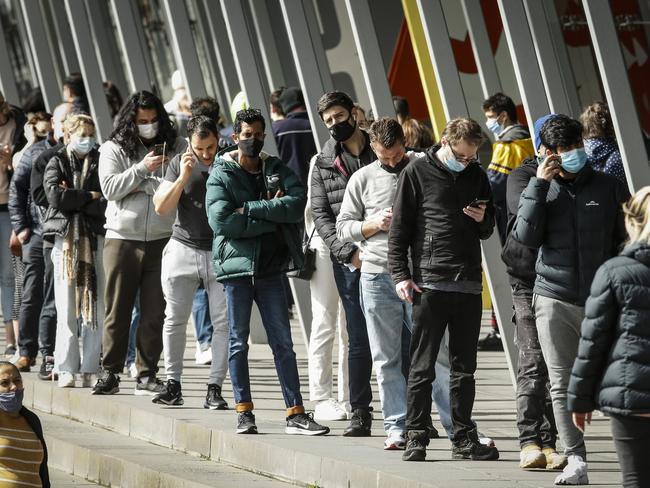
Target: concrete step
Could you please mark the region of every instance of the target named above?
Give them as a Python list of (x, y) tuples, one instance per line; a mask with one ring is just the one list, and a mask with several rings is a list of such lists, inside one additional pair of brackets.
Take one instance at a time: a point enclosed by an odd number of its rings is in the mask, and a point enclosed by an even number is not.
[(49, 473), (51, 486), (57, 488), (93, 488), (99, 486), (97, 484), (80, 477), (70, 474), (55, 468), (51, 464), (49, 467)]
[[(282, 488), (287, 484), (235, 468), (224, 464), (181, 453), (140, 440), (52, 415), (40, 413), (39, 416), (43, 425), (49, 452), (49, 466), (54, 468), (52, 486), (94, 486), (88, 480), (101, 486), (149, 488), (199, 488), (236, 486), (258, 488)], [(57, 469), (75, 476), (67, 479), (59, 474)]]

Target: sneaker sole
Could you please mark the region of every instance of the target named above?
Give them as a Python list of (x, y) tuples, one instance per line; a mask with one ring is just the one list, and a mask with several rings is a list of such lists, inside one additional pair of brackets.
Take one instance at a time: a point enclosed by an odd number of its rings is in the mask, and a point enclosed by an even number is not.
[(169, 402), (155, 398), (152, 398), (152, 403), (161, 405), (172, 406), (180, 406), (184, 405), (184, 401), (183, 399), (172, 401), (174, 402)]
[(94, 390), (90, 393), (93, 395), (110, 395), (115, 394), (119, 392), (119, 387), (115, 387), (109, 391), (102, 391)]
[(519, 467), (522, 469), (526, 470), (541, 469), (545, 470), (546, 468), (546, 460), (545, 458), (541, 460), (534, 460), (526, 464), (520, 462)]
[(413, 452), (407, 455), (406, 453), (402, 456), (402, 460), (405, 461), (414, 461), (418, 462), (425, 461), (426, 459), (426, 453), (424, 452)]
[(401, 450), (405, 450), (405, 445), (394, 444), (394, 443), (387, 446), (385, 444), (383, 449), (389, 451)]
[(355, 431), (344, 432), (342, 435), (345, 437), (370, 437), (371, 435), (371, 431), (369, 430), (361, 432), (354, 430)]
[(300, 435), (315, 436), (324, 435), (330, 432), (329, 428), (316, 431), (312, 431), (296, 427), (285, 427), (285, 434), (296, 435)]
[(492, 454), (484, 456), (479, 456), (481, 457), (476, 456), (460, 454), (452, 454), (452, 459), (462, 460), (483, 461), (495, 461), (499, 459), (499, 454), (497, 451), (496, 454)]
[(134, 390), (134, 395), (139, 396), (155, 396), (164, 392), (154, 392), (147, 390), (136, 390), (138, 389)]
[(228, 410), (228, 406), (227, 404), (218, 406), (211, 406), (205, 403), (204, 404), (204, 409), (217, 410)]
[(239, 434), (258, 434), (258, 431), (256, 426), (252, 426), (244, 429), (236, 429), (236, 433)]
[(348, 420), (348, 415), (344, 413), (337, 416), (317, 416), (315, 413), (314, 418), (315, 420), (324, 421), (337, 421)]

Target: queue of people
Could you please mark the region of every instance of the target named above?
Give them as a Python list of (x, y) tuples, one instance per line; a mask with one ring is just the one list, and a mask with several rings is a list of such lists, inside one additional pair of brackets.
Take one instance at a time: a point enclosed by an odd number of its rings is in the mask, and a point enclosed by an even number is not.
[[(3, 100), (0, 112), (0, 198), (2, 238), (14, 245), (0, 251), (2, 308), (8, 347), (16, 366), (0, 363), (0, 429), (27, 422), (25, 442), (40, 443), (38, 462), (47, 456), (38, 421), (20, 405), (21, 373), (29, 371), (41, 353), (40, 379), (56, 379), (59, 387), (89, 387), (95, 396), (119, 393), (121, 373), (133, 362), (134, 393), (162, 405), (183, 405), (183, 372), (189, 316), (194, 315), (198, 360), (210, 365), (203, 408), (229, 410), (223, 384), (229, 372), (238, 434), (258, 434), (248, 358), (252, 305), (257, 304), (272, 353), (285, 405), (286, 434), (318, 436), (331, 430), (320, 422), (347, 420), (343, 436), (368, 437), (373, 433), (372, 373), (376, 372), (386, 449), (403, 451), (403, 461), (425, 461), (430, 440), (440, 436), (430, 417), (434, 402), (455, 459), (497, 460), (500, 450), (472, 419), (478, 349), (498, 348), (501, 333), (496, 326), (487, 339), (479, 340), (482, 311), (481, 241), (498, 232), (512, 288), (518, 361), (516, 406), (521, 468), (559, 470), (556, 485), (589, 484), (584, 428), (595, 408), (610, 413), (626, 486), (643, 486), (650, 475), (638, 455), (649, 436), (648, 333), (643, 289), (647, 285), (649, 197), (647, 187), (630, 198), (606, 105), (593, 103), (579, 121), (562, 114), (547, 114), (528, 128), (518, 122), (514, 101), (499, 92), (484, 102), (485, 128), (496, 137), (492, 160), (485, 171), (477, 154), (485, 139), (483, 126), (470, 118), (450, 119), (436, 144), (429, 127), (411, 118), (406, 99), (394, 98), (397, 117), (370, 121), (349, 95), (338, 91), (324, 93), (315, 108), (331, 137), (317, 153), (302, 93), (293, 86), (271, 94), (272, 128), (258, 110), (248, 107), (235, 111), (232, 129), (225, 138), (218, 104), (208, 97), (191, 102), (179, 95), (173, 111), (148, 90), (132, 94), (115, 114), (114, 130), (100, 146), (79, 77), (66, 80), (63, 102), (51, 116), (42, 111), (25, 118)], [(305, 407), (290, 326), (291, 290), (286, 277), (309, 273), (313, 319), (308, 348), (310, 414)], [(338, 393), (333, 391), (333, 343), (339, 338)], [(268, 131), (277, 139), (280, 158), (262, 151)], [(25, 474), (46, 481), (47, 468)], [(158, 373), (163, 358), (165, 380)]]

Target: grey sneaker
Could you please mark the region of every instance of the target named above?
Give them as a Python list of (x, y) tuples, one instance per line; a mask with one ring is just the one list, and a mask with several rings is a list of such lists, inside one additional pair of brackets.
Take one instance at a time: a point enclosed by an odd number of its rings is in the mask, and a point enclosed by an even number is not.
[(167, 391), (165, 383), (159, 379), (155, 376), (149, 376), (144, 382), (142, 378), (136, 378), (136, 385), (134, 390), (134, 394), (138, 396), (153, 396), (164, 393)]

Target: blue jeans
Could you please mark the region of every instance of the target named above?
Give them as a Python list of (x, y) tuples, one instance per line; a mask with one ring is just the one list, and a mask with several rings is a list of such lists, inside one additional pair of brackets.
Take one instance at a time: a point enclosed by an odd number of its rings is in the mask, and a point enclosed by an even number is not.
[(372, 393), (370, 383), (372, 371), (372, 357), (368, 337), (366, 322), (360, 302), (360, 290), (359, 286), (360, 276), (360, 271), (350, 271), (345, 265), (335, 262), (333, 266), (333, 274), (345, 313), (348, 336), (348, 354), (350, 401), (352, 409), (362, 408), (368, 409), (372, 400)]
[(405, 326), (410, 328), (411, 316), (411, 306), (397, 296), (391, 277), (386, 273), (377, 274), (361, 272), (360, 283), (361, 303), (366, 320), (369, 343), (378, 384), (384, 423), (384, 430), (388, 433), (393, 432), (401, 434), (405, 432), (406, 405), (406, 381), (402, 369), (402, 331)]
[(282, 275), (278, 274), (262, 278), (237, 278), (223, 281), (226, 296), (229, 328), (229, 368), (235, 401), (241, 410), (252, 410), (252, 402), (248, 362), (248, 342), (250, 331), (250, 320), (253, 301), (257, 304), (273, 355), (276, 369), (287, 408), (303, 405), (300, 390), (300, 383), (291, 334), (287, 305)]
[(126, 365), (129, 366), (135, 362), (136, 354), (136, 342), (137, 330), (140, 318), (140, 292), (138, 291), (135, 301), (134, 306), (132, 313), (132, 317), (129, 332), (129, 340), (128, 344), (127, 353)]
[(202, 285), (196, 292), (193, 301), (192, 309), (197, 341), (201, 347), (202, 351), (209, 349), (211, 343), (213, 332), (213, 328), (209, 308), (208, 295), (204, 287)]

